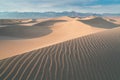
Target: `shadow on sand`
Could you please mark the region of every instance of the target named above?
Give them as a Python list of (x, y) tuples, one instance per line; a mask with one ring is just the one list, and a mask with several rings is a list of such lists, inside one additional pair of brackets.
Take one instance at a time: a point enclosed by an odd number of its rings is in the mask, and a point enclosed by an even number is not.
[[(120, 25), (116, 24), (115, 24), (104, 19), (100, 17), (95, 17), (97, 18), (86, 20), (77, 20), (91, 26), (100, 28), (111, 29), (112, 28), (119, 27)], [(112, 19), (112, 21), (113, 21), (113, 20)]]
[(13, 25), (22, 24), (35, 23), (36, 21), (36, 19), (0, 19), (0, 25), (12, 25), (15, 24)]
[(1, 27), (0, 30), (0, 36), (5, 36), (18, 38), (27, 39), (41, 37), (49, 34), (53, 31), (50, 29), (50, 26), (54, 25), (55, 23), (62, 22), (66, 22), (66, 20), (46, 20), (48, 21), (41, 22), (32, 26), (27, 26), (15, 25), (17, 24), (13, 25), (10, 25), (5, 27)]

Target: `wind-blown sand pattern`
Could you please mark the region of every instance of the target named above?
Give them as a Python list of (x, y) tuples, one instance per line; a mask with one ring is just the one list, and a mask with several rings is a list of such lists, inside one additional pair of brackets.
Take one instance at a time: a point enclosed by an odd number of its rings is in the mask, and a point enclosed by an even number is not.
[(6, 59), (0, 60), (0, 76), (1, 80), (120, 80), (120, 34), (120, 29), (118, 26), (118, 28), (106, 30), (98, 33), (92, 34), (74, 39), (70, 40), (57, 44), (47, 47), (36, 50), (26, 53), (8, 58)]
[[(79, 37), (80, 37), (91, 34), (96, 33), (107, 29), (103, 28), (99, 28), (88, 25), (83, 23), (79, 21), (75, 18), (65, 17), (57, 17), (59, 18), (42, 19), (38, 19), (29, 21), (22, 24), (18, 24), (4, 25), (4, 27), (1, 27), (0, 30), (0, 53), (5, 53), (0, 55), (0, 59), (2, 59), (6, 58), (20, 54), (31, 51), (37, 49), (41, 48), (55, 44), (69, 40)], [(1, 26), (3, 26), (2, 24)], [(12, 48), (11, 46), (12, 44)]]

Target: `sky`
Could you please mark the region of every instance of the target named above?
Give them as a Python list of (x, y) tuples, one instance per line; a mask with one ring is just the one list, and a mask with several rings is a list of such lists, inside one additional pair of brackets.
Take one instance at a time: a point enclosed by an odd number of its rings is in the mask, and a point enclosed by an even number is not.
[(12, 11), (21, 12), (47, 12), (52, 11), (56, 12), (69, 11), (73, 11), (85, 13), (120, 13), (120, 0), (0, 0), (0, 12), (14, 12)]

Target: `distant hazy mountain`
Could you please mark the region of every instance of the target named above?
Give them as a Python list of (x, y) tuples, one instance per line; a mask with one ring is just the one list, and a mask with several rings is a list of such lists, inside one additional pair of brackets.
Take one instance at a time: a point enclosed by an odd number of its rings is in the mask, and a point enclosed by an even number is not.
[(0, 12), (0, 19), (14, 19), (12, 18), (16, 19), (27, 18), (34, 18), (32, 19), (37, 18), (44, 18), (57, 17), (64, 16), (77, 17), (93, 16), (120, 16), (120, 14), (108, 14), (110, 13), (103, 14), (99, 14), (89, 13), (85, 13), (73, 12), (75, 11), (70, 12), (64, 11), (66, 12), (42, 12), (44, 13), (40, 12)]

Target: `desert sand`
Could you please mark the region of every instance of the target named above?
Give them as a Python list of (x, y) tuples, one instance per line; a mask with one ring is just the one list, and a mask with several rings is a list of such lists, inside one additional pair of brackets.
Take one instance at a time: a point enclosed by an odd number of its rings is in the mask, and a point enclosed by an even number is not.
[[(80, 37), (69, 40), (56, 44), (46, 47), (35, 50), (22, 54), (8, 58), (1, 60), (0, 61), (0, 68), (1, 74), (0, 76), (2, 80), (119, 80), (120, 78), (120, 31), (120, 27), (113, 28), (90, 34), (90, 30), (87, 28), (92, 28), (91, 31), (95, 29), (82, 23), (77, 21), (70, 21), (72, 22), (68, 24), (71, 30), (68, 29), (68, 31), (71, 31), (67, 33), (67, 31), (62, 29), (57, 29), (63, 32), (62, 36), (63, 36), (65, 31), (67, 38), (71, 38), (78, 33), (78, 35), (80, 35)], [(76, 23), (76, 27), (75, 31), (71, 28), (74, 24), (71, 23)], [(80, 31), (84, 30), (87, 35), (85, 34), (81, 34), (76, 31)], [(84, 28), (79, 28), (78, 24), (84, 25)], [(54, 27), (52, 27), (52, 29), (61, 28), (58, 26)], [(55, 24), (58, 25), (66, 25), (63, 23), (59, 23), (61, 24)], [(57, 35), (56, 40), (60, 37), (62, 38), (62, 37)], [(64, 37), (60, 40), (67, 40)], [(68, 25), (67, 23), (69, 22), (66, 22), (67, 26)], [(69, 27), (63, 26), (67, 28)], [(77, 30), (79, 29), (81, 29), (82, 30)], [(95, 30), (97, 30), (96, 27)], [(84, 32), (80, 32), (83, 33), (85, 33)], [(51, 38), (54, 39), (54, 37)], [(10, 46), (12, 47), (11, 49), (14, 47)], [(18, 48), (18, 47), (19, 46), (15, 47)], [(71, 34), (72, 35), (67, 35)]]
[(64, 16), (64, 17), (53, 18), (43, 19), (24, 19), (16, 20), (18, 19), (8, 20), (0, 20), (0, 79), (3, 80), (119, 80), (120, 78), (120, 23), (120, 18), (112, 17), (97, 17), (93, 16), (82, 18), (72, 18)]
[[(80, 37), (91, 34), (103, 31), (109, 29), (118, 27), (120, 25), (112, 23), (102, 18), (93, 17), (89, 17), (84, 19), (74, 18), (66, 17), (66, 16), (64, 17), (53, 18), (45, 19), (36, 19), (15, 20), (10, 21), (8, 20), (4, 20), (4, 24), (2, 24), (0, 25), (4, 27), (0, 27), (0, 53), (3, 53), (1, 54), (0, 55), (0, 59), (2, 59), (16, 55), (31, 51), (37, 49), (41, 48), (55, 44), (69, 40), (79, 37)], [(10, 24), (6, 24), (5, 26), (5, 22)], [(96, 24), (99, 23), (99, 26)], [(92, 22), (89, 22), (90, 21)], [(95, 21), (97, 22), (94, 22)], [(86, 23), (87, 22), (89, 23)]]

